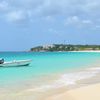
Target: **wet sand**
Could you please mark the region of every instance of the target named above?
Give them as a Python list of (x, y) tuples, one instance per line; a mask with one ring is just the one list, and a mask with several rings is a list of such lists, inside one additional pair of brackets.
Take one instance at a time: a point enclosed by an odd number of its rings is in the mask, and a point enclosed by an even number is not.
[(46, 99), (44, 100), (100, 100), (100, 82), (99, 84), (95, 84), (83, 87), (71, 90), (61, 94), (52, 96), (53, 97), (49, 97)]
[(34, 88), (32, 88), (21, 90), (23, 89), (15, 91), (14, 90), (6, 91), (7, 90), (3, 91), (1, 88), (0, 91), (1, 89), (0, 94), (0, 100), (100, 100), (100, 74), (97, 75), (91, 78), (78, 81), (77, 80), (77, 84), (73, 85), (71, 85), (67, 87), (66, 86), (58, 88), (45, 91), (34, 91)]
[(65, 88), (61, 88), (57, 90), (57, 89), (52, 91), (44, 92), (39, 92), (35, 93), (34, 91), (30, 91), (26, 90), (28, 91), (24, 91), (13, 93), (14, 92), (10, 93), (0, 94), (0, 100), (100, 100), (100, 83), (96, 83), (94, 84), (88, 85), (75, 88), (68, 90), (70, 89)]

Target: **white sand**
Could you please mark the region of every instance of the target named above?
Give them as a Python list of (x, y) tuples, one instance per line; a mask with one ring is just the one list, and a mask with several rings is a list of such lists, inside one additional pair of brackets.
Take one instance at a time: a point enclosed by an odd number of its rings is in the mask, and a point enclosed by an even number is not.
[(77, 89), (71, 90), (61, 94), (50, 97), (45, 100), (100, 100), (100, 84), (94, 84), (96, 85), (91, 85), (84, 87), (79, 88)]
[(100, 52), (100, 50), (84, 50), (82, 51), (68, 51), (71, 52)]

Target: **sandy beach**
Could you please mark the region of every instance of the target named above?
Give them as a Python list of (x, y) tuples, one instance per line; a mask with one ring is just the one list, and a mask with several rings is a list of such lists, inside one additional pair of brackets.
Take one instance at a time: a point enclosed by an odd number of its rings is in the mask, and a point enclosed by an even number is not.
[(100, 74), (99, 74), (95, 76), (90, 78), (77, 81), (77, 84), (69, 86), (70, 87), (64, 86), (66, 87), (56, 88), (51, 90), (43, 91), (34, 91), (34, 88), (26, 89), (24, 90), (16, 91), (12, 93), (12, 91), (8, 92), (0, 92), (0, 100), (100, 100)]
[(53, 95), (46, 98), (45, 100), (100, 100), (100, 74), (98, 74), (95, 76), (90, 78), (77, 81), (77, 84), (76, 85), (72, 87), (72, 86), (68, 89), (62, 92), (61, 91), (58, 95), (57, 93)]
[(99, 84), (95, 84), (83, 87), (71, 90), (61, 94), (50, 97), (45, 100), (100, 100), (100, 82)]
[[(40, 92), (37, 96), (37, 98), (34, 97), (34, 95), (33, 91), (20, 94), (21, 93), (12, 94), (14, 93), (10, 94), (1, 94), (0, 97), (1, 100), (35, 100), (33, 99), (42, 100), (100, 100), (100, 83), (96, 83), (98, 84), (94, 84), (86, 86), (85, 86), (78, 88), (70, 90), (66, 90), (65, 92), (63, 91), (61, 90), (59, 93), (59, 90), (57, 94), (57, 90), (54, 94), (45, 93), (45, 95), (42, 95)], [(61, 92), (62, 91), (62, 94)]]
[(96, 53), (100, 52), (100, 50), (84, 50), (82, 51), (68, 51), (71, 52), (98, 52)]

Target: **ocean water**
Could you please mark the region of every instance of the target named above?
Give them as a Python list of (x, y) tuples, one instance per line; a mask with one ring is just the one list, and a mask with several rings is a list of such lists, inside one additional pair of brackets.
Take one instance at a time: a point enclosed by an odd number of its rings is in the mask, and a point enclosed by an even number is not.
[[(0, 58), (4, 58), (6, 60), (4, 61), (21, 60), (32, 59), (32, 63), (28, 66), (18, 67), (0, 67), (0, 86), (3, 87), (12, 86), (16, 84), (17, 85), (24, 85), (25, 81), (27, 84), (27, 80), (28, 82), (32, 82), (31, 85), (36, 83), (35, 82), (35, 81), (38, 82), (40, 87), (37, 88), (37, 90), (47, 88), (45, 89), (52, 88), (62, 86), (63, 83), (63, 85), (70, 84), (74, 84), (75, 82), (75, 80), (83, 79), (86, 78), (91, 77), (97, 73), (98, 73), (98, 70), (91, 70), (87, 71), (75, 72), (71, 73), (71, 71), (79, 69), (85, 69), (90, 67), (97, 63), (98, 64), (100, 60), (100, 53), (98, 52), (62, 52), (0, 52)], [(44, 86), (43, 83), (45, 83), (45, 80), (42, 81), (42, 79), (44, 76), (48, 79), (50, 75), (60, 75), (61, 73), (61, 77), (53, 83), (51, 84), (52, 85), (48, 84)], [(59, 83), (59, 85), (56, 84)]]

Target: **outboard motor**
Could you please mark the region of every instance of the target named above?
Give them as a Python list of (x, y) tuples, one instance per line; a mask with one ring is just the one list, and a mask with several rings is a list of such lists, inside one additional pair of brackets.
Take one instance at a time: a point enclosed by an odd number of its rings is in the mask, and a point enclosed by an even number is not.
[(0, 64), (3, 64), (4, 63), (4, 59), (1, 59), (0, 62)]

